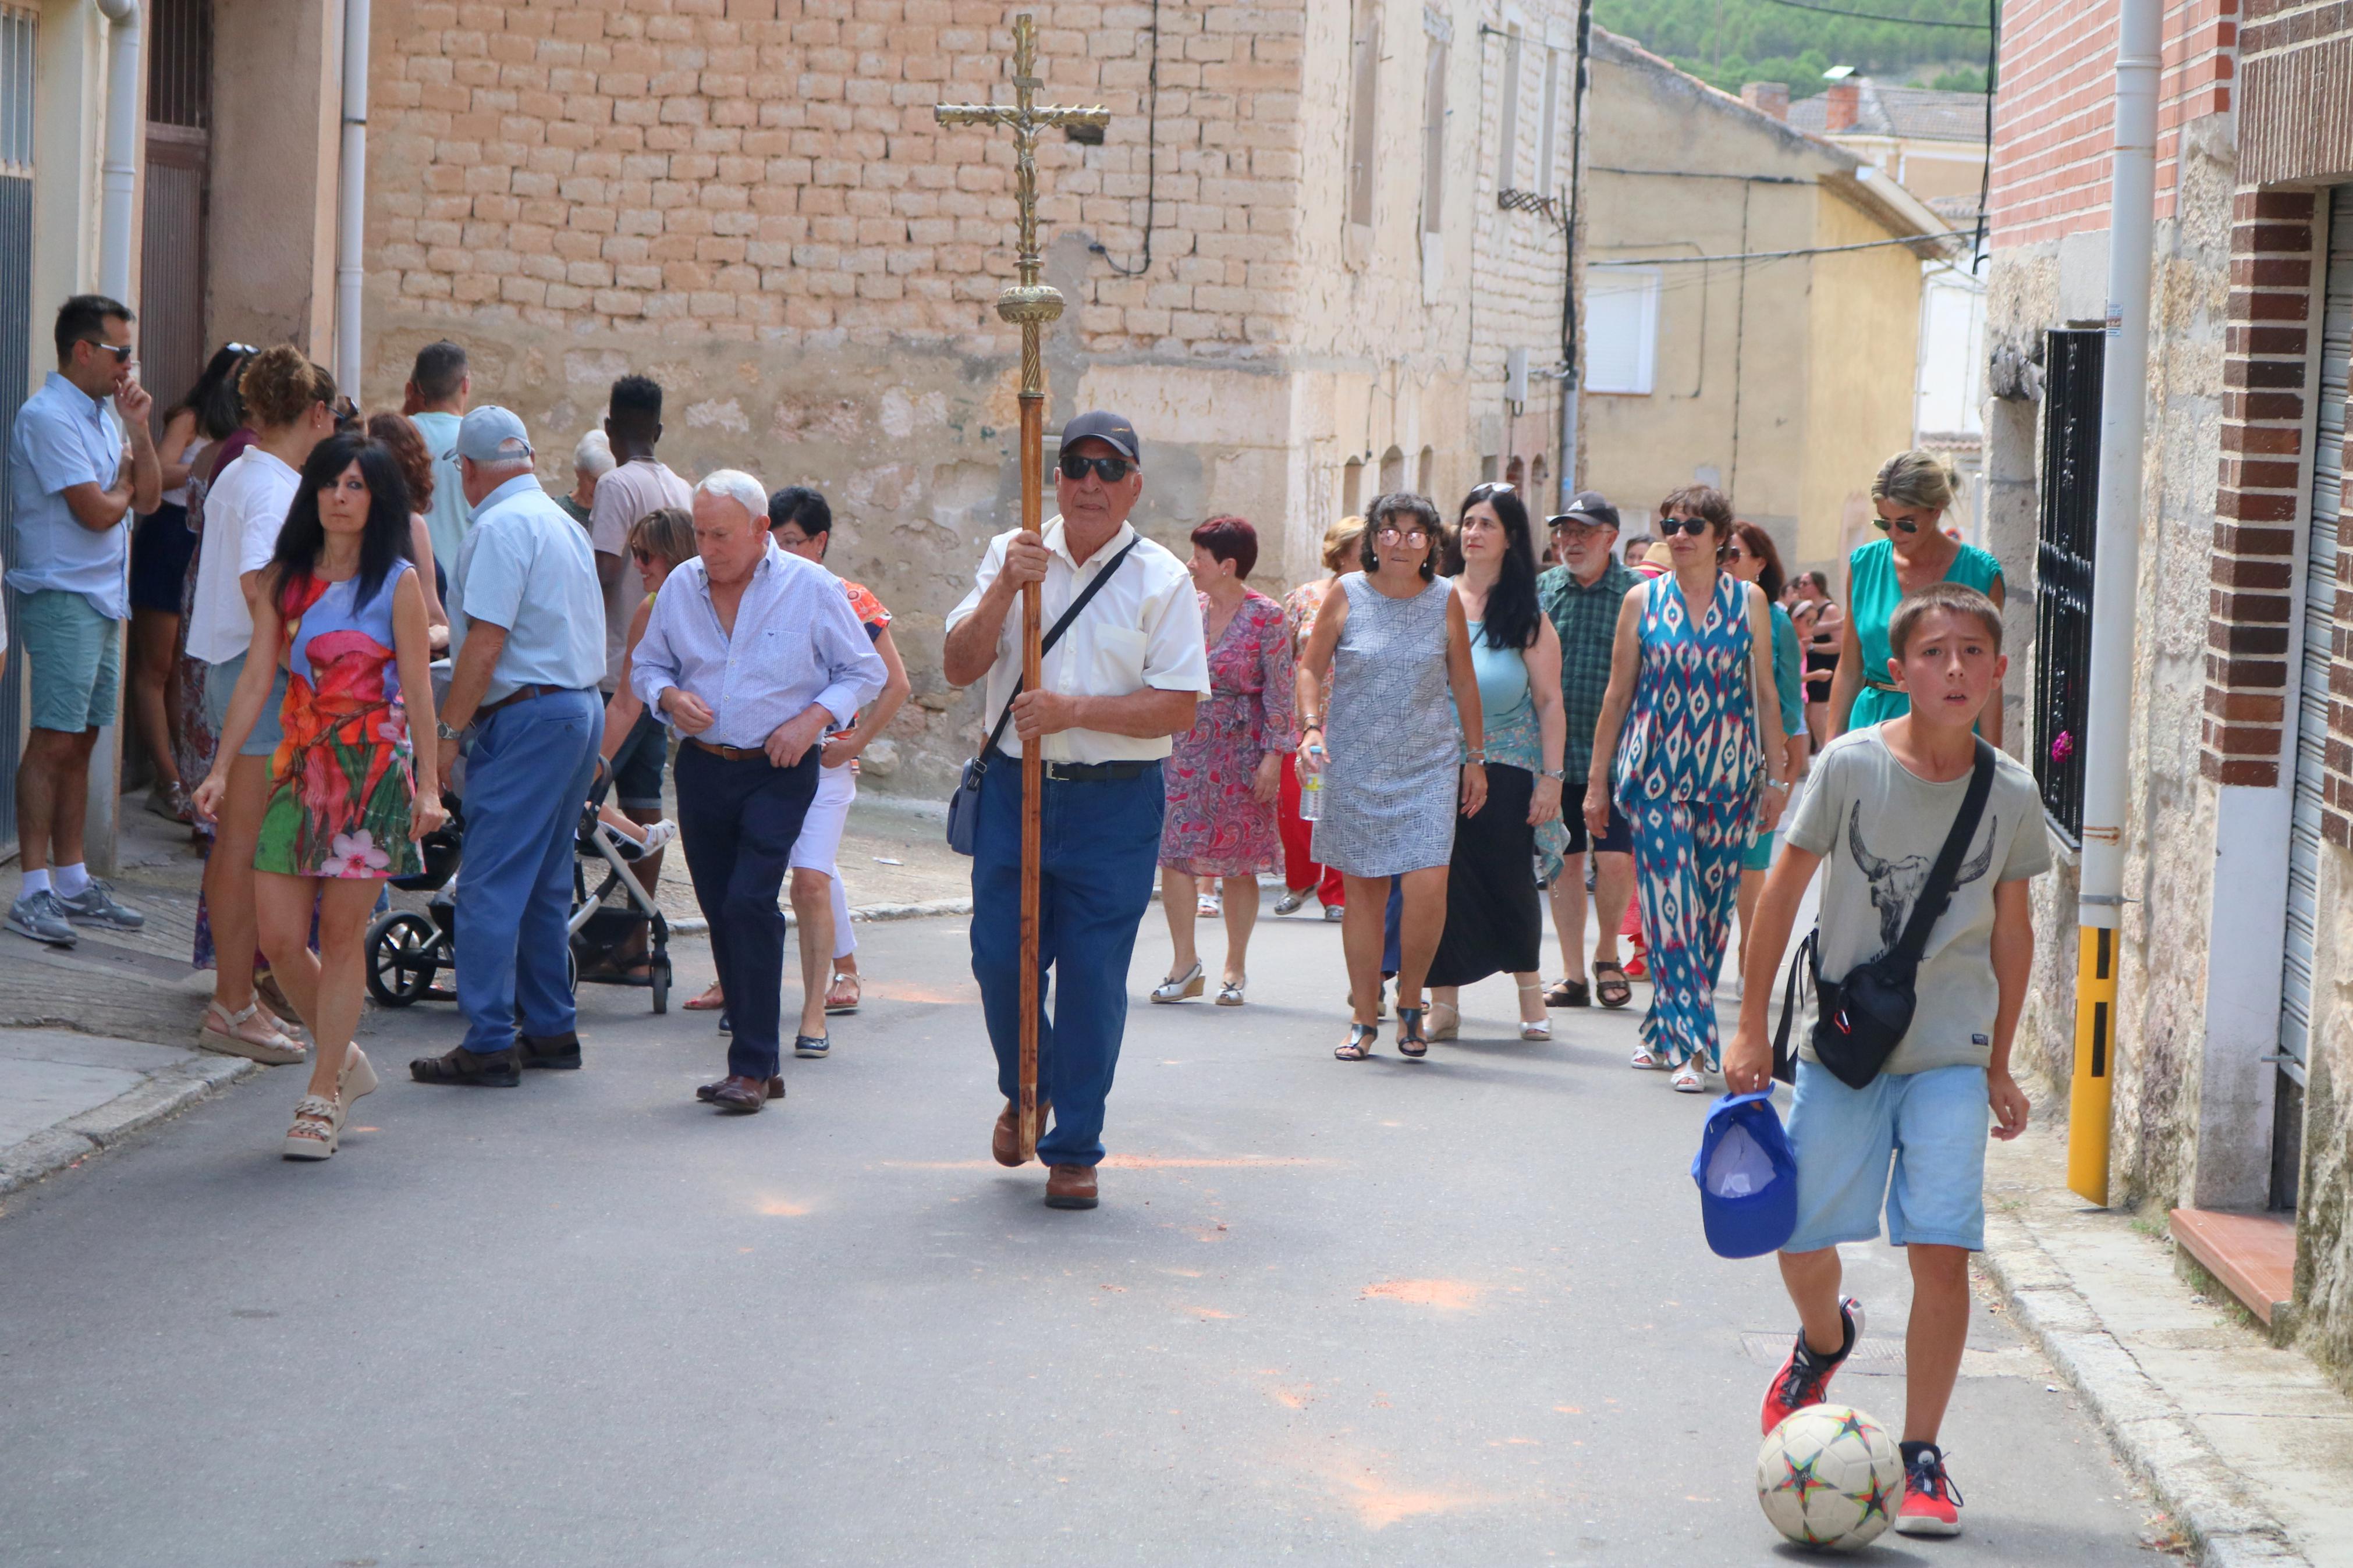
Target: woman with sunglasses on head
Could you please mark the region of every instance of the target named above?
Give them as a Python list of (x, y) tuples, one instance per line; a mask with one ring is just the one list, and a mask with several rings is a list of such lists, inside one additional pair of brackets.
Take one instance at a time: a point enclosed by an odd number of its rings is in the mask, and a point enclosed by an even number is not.
[(1559, 636), (1538, 602), (1532, 531), (1524, 503), (1509, 484), (1481, 484), (1467, 496), (1454, 536), (1462, 568), (1452, 582), (1464, 616), (1480, 696), (1489, 797), (1485, 807), (1458, 826), (1451, 853), (1444, 929), (1428, 976), (1432, 992), (1429, 1034), (1433, 1040), (1457, 1038), (1460, 1022), (1459, 988), (1499, 973), (1511, 973), (1516, 985), (1520, 1038), (1549, 1040), (1548, 1013), (1538, 970), (1544, 934), (1538, 873), (1547, 885), (1559, 874), (1570, 837), (1560, 821), (1566, 729)]
[[(1349, 1036), (1334, 1052), (1340, 1060), (1363, 1060), (1377, 1039), (1383, 915), (1392, 876), (1402, 881), (1398, 994), (1398, 1050), (1410, 1059), (1427, 1055), (1421, 989), (1444, 924), (1456, 816), (1477, 816), (1486, 797), (1482, 716), (1464, 607), (1435, 566), (1444, 544), (1439, 515), (1426, 497), (1400, 492), (1380, 496), (1366, 511), (1357, 572), (1345, 574), (1324, 602), (1295, 671), (1302, 774), (1323, 774), (1312, 848), (1316, 861), (1342, 871), (1346, 893), (1343, 931), (1353, 1016)], [(1320, 710), (1326, 672), (1332, 674), (1332, 711)]]
[(1763, 743), (1767, 714), (1778, 715), (1769, 615), (1763, 592), (1723, 569), (1718, 560), (1735, 528), (1729, 501), (1712, 487), (1693, 486), (1675, 491), (1661, 505), (1672, 570), (1630, 592), (1620, 611), (1609, 687), (1597, 731), (1583, 809), (1592, 832), (1606, 831), (1612, 798), (1634, 826), (1634, 866), (1652, 998), (1630, 1066), (1670, 1068), (1678, 1092), (1703, 1093), (1705, 1072), (1719, 1070), (1720, 1047), (1714, 997), (1743, 859), (1758, 823), (1761, 785), (1783, 782), (1784, 751)]
[[(417, 841), (441, 822), (425, 599), (408, 554), (413, 516), (398, 467), (385, 448), (361, 435), (339, 435), (308, 453), (295, 497), (252, 598), (250, 647), (221, 729), (221, 754), (194, 796), (196, 807), (210, 816), (232, 789), (228, 759), (238, 754), (269, 703), (283, 704), (251, 870), (261, 940), (279, 978), (318, 1043), (309, 1083), (281, 1148), (287, 1159), (322, 1161), (333, 1155), (353, 1101), (376, 1088), (376, 1075), (352, 1038), (364, 1004), (365, 931), (385, 880), (420, 869)], [(315, 913), (320, 952), (307, 945)], [(289, 676), (280, 700), (277, 684), (281, 663)]]
[[(1908, 712), (1910, 700), (1890, 679), (1889, 622), (1903, 597), (1934, 584), (1951, 581), (1980, 591), (2000, 607), (2006, 599), (2001, 567), (1992, 554), (1948, 537), (1937, 525), (1954, 500), (1952, 471), (1942, 458), (1925, 449), (1911, 449), (1888, 458), (1871, 486), (1876, 523), (1888, 536), (1860, 546), (1851, 555), (1844, 626), (1830, 702), (1830, 738)], [(2001, 702), (1989, 701), (1978, 726), (1980, 735), (1997, 747), (2000, 744)]]
[(1741, 863), (1737, 904), (1739, 929), (1737, 973), (1744, 973), (1750, 923), (1775, 853), (1778, 824), (1789, 799), (1789, 785), (1803, 773), (1810, 747), (1803, 711), (1799, 633), (1782, 600), (1785, 582), (1778, 549), (1768, 532), (1754, 522), (1737, 521), (1725, 548), (1723, 563), (1727, 574), (1757, 585), (1768, 603), (1778, 725), (1767, 725), (1767, 753), (1779, 750), (1785, 758), (1785, 772), (1764, 789), (1762, 812), (1754, 840)]

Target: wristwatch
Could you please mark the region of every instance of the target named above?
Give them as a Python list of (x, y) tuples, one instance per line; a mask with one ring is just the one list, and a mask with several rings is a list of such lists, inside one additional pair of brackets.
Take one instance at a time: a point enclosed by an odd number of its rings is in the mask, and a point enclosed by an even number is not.
[(1566, 771), (1564, 767), (1559, 769), (1546, 769), (1541, 771), (1541, 776), (1557, 782), (1566, 783)]
[(1465, 760), (1466, 765), (1472, 764), (1484, 766), (1486, 762), (1485, 754), (1482, 749), (1474, 749), (1468, 752)]
[(462, 731), (454, 729), (444, 721), (437, 721), (437, 734), (440, 740), (453, 742), (460, 739)]

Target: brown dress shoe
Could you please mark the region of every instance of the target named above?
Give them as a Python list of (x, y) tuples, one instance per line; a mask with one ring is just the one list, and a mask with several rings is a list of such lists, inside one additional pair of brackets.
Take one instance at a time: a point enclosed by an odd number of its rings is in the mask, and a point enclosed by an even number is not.
[[(1018, 1167), (1026, 1163), (1018, 1149), (1018, 1111), (1016, 1103), (1009, 1100), (995, 1123), (991, 1149), (996, 1162), (1007, 1167)], [(1041, 1100), (1039, 1109), (1039, 1128), (1042, 1136), (1050, 1105)]]
[(1050, 1168), (1045, 1201), (1047, 1206), (1060, 1209), (1092, 1209), (1098, 1205), (1097, 1179), (1095, 1167), (1074, 1164), (1057, 1164)]
[(771, 1089), (780, 1087), (775, 1079), (765, 1081), (757, 1078), (737, 1075), (723, 1079), (710, 1098), (710, 1102), (720, 1110), (746, 1115), (759, 1111), (771, 1096)]
[[(730, 1082), (734, 1080), (730, 1078), (697, 1087), (696, 1099), (706, 1103), (714, 1101), (719, 1092)], [(766, 1079), (766, 1099), (780, 1099), (786, 1095), (785, 1081), (779, 1075)]]

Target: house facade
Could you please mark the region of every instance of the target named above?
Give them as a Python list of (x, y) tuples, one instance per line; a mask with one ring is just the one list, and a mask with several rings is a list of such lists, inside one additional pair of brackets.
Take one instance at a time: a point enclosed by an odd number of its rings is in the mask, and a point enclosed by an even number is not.
[[(2168, 1211), (2186, 1251), (2342, 1378), (2353, 1378), (2353, 1235), (2342, 1223), (2353, 1178), (2353, 553), (2338, 552), (2348, 360), (2353, 354), (2353, 20), (2341, 6), (2248, 0), (2232, 16), (2198, 3), (2168, 5), (2161, 83), (2147, 438), (2142, 498), (2115, 1084), (2113, 1182), (2125, 1201)], [(2055, 837), (2069, 844), (2080, 827), (2084, 690), (2102, 373), (2116, 10), (2114, 0), (2018, 0), (2006, 10), (1992, 181), (1987, 431), (1989, 541), (2013, 584), (2012, 622), (2030, 621), (2031, 650), (2013, 663), (2014, 741), (2036, 770)], [(2068, 866), (2036, 891), (2042, 942), (2020, 1048), (2064, 1093), (2073, 1042), (2075, 880)], [(2277, 1268), (2233, 1281), (2210, 1240), (2226, 1224), (2269, 1248)]]

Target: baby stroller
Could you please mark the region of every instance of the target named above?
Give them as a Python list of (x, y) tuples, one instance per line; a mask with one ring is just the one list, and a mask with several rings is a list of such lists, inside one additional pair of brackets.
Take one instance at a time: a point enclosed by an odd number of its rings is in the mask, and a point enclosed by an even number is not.
[[(614, 953), (637, 932), (646, 932), (646, 979), (591, 975), (592, 982), (649, 988), (654, 1014), (665, 1014), (673, 973), (667, 951), (668, 924), (658, 904), (632, 874), (621, 835), (599, 820), (597, 813), (611, 783), (603, 764), (575, 832), (573, 900), (568, 921), (567, 980), (576, 993), (583, 967), (609, 969)], [(462, 857), (463, 802), (445, 792), (446, 825), (420, 841), (425, 868), (418, 876), (392, 879), (394, 888), (431, 892), (427, 913), (395, 909), (378, 917), (368, 929), (365, 949), (368, 989), (378, 1003), (404, 1007), (423, 1000), (456, 1001), (455, 989), (436, 980), (454, 969), (455, 881)]]

